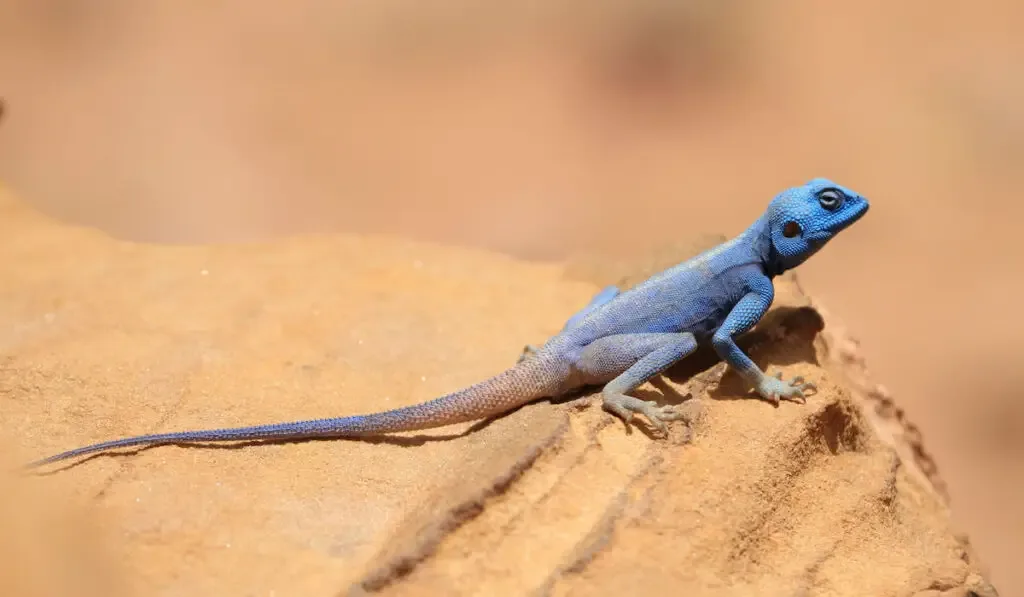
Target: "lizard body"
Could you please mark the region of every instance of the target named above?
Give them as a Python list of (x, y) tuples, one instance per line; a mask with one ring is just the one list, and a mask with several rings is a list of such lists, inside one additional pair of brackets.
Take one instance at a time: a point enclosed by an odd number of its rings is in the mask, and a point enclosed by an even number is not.
[(800, 399), (815, 386), (798, 377), (789, 381), (765, 375), (734, 341), (734, 337), (754, 327), (775, 299), (772, 278), (801, 264), (841, 231), (862, 217), (870, 206), (865, 198), (826, 179), (816, 178), (801, 186), (786, 189), (771, 201), (763, 215), (742, 233), (720, 245), (664, 271), (622, 293), (615, 285), (605, 288), (567, 322), (561, 331), (539, 348), (527, 346), (517, 365), (484, 381), (424, 403), (371, 414), (233, 428), (162, 433), (113, 440), (74, 449), (29, 464), (33, 467), (115, 448), (175, 443), (367, 436), (432, 428), (492, 417), (539, 398), (557, 396), (584, 386), (602, 385), (603, 407), (628, 423), (640, 413), (656, 428), (666, 432), (666, 422), (681, 417), (674, 408), (631, 397), (629, 393), (706, 343), (753, 387), (759, 397), (774, 402)]

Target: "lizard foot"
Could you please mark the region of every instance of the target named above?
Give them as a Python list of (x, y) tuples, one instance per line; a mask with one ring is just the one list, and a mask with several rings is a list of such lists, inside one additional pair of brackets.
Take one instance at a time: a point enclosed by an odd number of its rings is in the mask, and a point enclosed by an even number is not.
[(536, 345), (526, 344), (523, 348), (517, 360), (517, 364), (523, 362), (535, 354), (539, 349)]
[(635, 414), (641, 414), (649, 421), (651, 425), (662, 433), (667, 435), (668, 429), (666, 422), (683, 418), (683, 414), (679, 412), (672, 406), (660, 406), (653, 401), (646, 401), (630, 396), (622, 394), (603, 394), (603, 407), (623, 420), (628, 428)]
[(778, 405), (780, 400), (784, 400), (805, 403), (805, 390), (817, 390), (816, 384), (809, 382), (804, 382), (804, 377), (798, 376), (788, 381), (782, 380), (782, 373), (778, 372), (774, 377), (765, 376), (755, 390), (761, 398)]

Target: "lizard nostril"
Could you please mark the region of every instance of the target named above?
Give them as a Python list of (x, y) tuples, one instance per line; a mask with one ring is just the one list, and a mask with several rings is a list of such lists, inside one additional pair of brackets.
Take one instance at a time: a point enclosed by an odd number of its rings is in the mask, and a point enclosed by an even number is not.
[(788, 221), (784, 226), (782, 233), (787, 238), (793, 238), (801, 234), (802, 230), (799, 224), (793, 221)]

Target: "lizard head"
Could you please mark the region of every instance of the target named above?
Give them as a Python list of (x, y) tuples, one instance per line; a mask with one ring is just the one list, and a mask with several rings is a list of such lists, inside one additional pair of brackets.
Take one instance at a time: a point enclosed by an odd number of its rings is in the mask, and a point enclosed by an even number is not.
[(818, 251), (837, 234), (861, 218), (869, 210), (869, 202), (861, 195), (824, 178), (815, 178), (803, 185), (785, 190), (772, 200), (765, 215), (767, 219), (771, 246), (771, 265), (780, 272), (796, 267)]

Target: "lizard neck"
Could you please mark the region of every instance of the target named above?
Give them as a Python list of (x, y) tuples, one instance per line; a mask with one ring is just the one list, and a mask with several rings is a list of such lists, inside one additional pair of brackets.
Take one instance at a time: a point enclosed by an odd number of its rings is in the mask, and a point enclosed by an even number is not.
[(780, 275), (788, 269), (773, 244), (771, 238), (770, 223), (766, 213), (740, 235), (741, 243), (750, 253), (752, 258), (761, 264), (765, 274), (770, 278)]

